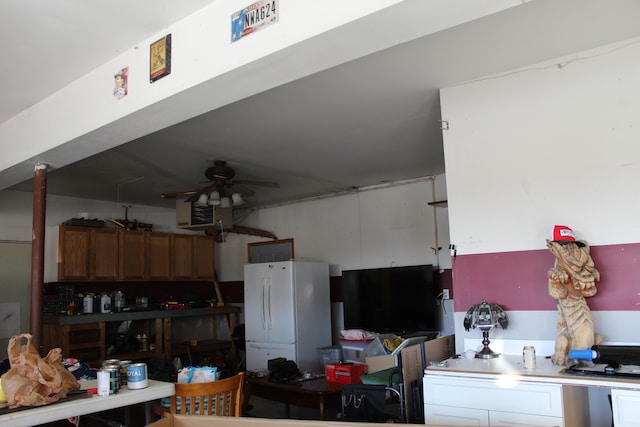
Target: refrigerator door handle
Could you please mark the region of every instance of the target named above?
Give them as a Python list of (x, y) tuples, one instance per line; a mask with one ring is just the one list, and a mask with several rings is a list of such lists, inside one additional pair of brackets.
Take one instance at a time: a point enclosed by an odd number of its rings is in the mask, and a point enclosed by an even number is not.
[(260, 308), (261, 312), (261, 317), (263, 331), (267, 329), (266, 320), (266, 293), (267, 287), (265, 278), (262, 278), (261, 306)]
[(270, 303), (271, 289), (271, 280), (269, 277), (267, 280), (266, 307), (266, 317), (267, 329), (271, 330), (272, 328), (271, 307)]

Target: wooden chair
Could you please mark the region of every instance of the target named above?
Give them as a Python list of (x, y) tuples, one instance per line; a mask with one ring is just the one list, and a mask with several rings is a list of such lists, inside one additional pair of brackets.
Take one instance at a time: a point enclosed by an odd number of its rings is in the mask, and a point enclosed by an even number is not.
[[(207, 383), (192, 383), (188, 384), (180, 383), (175, 383), (175, 393), (170, 399), (170, 411), (164, 410), (161, 415), (166, 416), (169, 414), (188, 415), (204, 415), (227, 416), (238, 417), (242, 416), (244, 372), (241, 372), (232, 377)], [(153, 413), (159, 413), (155, 409)]]

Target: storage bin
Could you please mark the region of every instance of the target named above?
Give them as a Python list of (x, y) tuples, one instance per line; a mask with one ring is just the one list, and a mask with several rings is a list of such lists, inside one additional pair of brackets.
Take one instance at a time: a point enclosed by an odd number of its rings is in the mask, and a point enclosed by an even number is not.
[(325, 368), (327, 364), (339, 364), (342, 360), (342, 350), (340, 346), (334, 346), (330, 347), (317, 348), (317, 350), (320, 363), (323, 369)]
[(359, 384), (363, 382), (360, 377), (364, 375), (366, 366), (362, 364), (355, 363), (351, 364), (343, 364), (339, 365), (333, 364), (329, 364), (325, 367), (326, 381), (329, 382), (335, 382), (345, 384)]
[(343, 361), (346, 363), (352, 362), (366, 364), (366, 354), (365, 350), (367, 346), (371, 341), (370, 340), (364, 341), (340, 340), (340, 343), (342, 350)]

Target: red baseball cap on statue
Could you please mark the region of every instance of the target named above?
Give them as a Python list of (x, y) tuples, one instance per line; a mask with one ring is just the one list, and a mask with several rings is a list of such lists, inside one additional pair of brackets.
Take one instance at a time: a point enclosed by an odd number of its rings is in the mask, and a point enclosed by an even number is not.
[(580, 246), (584, 246), (584, 243), (575, 239), (575, 235), (573, 231), (570, 227), (562, 225), (555, 225), (553, 229), (553, 241), (560, 243), (574, 242)]

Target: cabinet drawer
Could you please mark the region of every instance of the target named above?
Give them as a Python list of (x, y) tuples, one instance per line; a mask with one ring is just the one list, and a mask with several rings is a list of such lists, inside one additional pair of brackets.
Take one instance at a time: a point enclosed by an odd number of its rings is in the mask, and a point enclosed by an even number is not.
[(503, 380), (492, 380), (476, 379), (446, 378), (431, 376), (425, 376), (424, 384), (425, 403), (466, 408), (533, 414), (555, 417), (563, 417), (563, 397), (561, 385), (523, 383), (507, 377)]
[(516, 427), (516, 426), (539, 427), (564, 427), (564, 422), (561, 417), (553, 417), (530, 414), (520, 414), (511, 412), (489, 411), (490, 426), (504, 426), (506, 425)]
[(425, 424), (431, 425), (454, 426), (489, 426), (489, 416), (487, 410), (474, 409), (425, 404)]
[(613, 411), (614, 423), (617, 426), (630, 426), (628, 427), (640, 426), (640, 391), (632, 390), (624, 390), (612, 389), (611, 392)]

